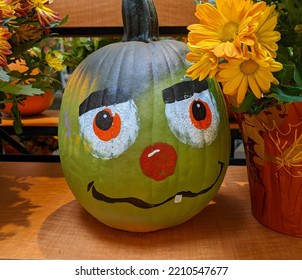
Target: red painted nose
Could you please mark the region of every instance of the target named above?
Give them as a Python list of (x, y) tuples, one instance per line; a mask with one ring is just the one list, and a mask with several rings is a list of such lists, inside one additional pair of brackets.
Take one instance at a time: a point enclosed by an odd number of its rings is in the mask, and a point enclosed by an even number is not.
[(176, 165), (177, 159), (177, 154), (173, 146), (169, 145), (165, 143), (156, 143), (152, 145), (145, 148), (141, 155), (140, 160), (140, 165), (144, 175), (157, 181), (163, 180), (174, 173)]

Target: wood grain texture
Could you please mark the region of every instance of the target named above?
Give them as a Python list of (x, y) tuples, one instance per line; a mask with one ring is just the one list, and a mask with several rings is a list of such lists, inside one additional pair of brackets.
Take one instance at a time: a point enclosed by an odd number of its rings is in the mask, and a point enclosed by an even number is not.
[[(98, 1), (94, 0), (55, 0), (50, 4), (50, 8), (58, 12), (62, 18), (68, 14), (69, 20), (63, 27), (111, 27), (122, 26), (121, 7), (122, 0), (102, 0)], [(193, 0), (153, 0), (156, 7), (160, 26), (186, 26), (193, 23), (196, 23), (197, 21), (194, 15), (195, 11), (195, 5)]]
[(130, 259), (231, 259), (302, 259), (302, 239), (287, 236), (273, 231), (259, 224), (251, 215), (250, 208), (249, 193), (245, 166), (229, 166), (223, 185), (212, 203), (192, 219), (178, 226), (171, 228), (149, 233), (131, 233), (113, 229), (106, 226), (96, 220), (85, 211), (74, 198), (65, 181), (60, 164), (56, 163), (28, 163), (0, 162), (0, 258), (19, 259)]
[[(50, 126), (57, 127), (58, 125), (59, 119), (58, 114), (59, 116), (59, 110), (46, 110), (40, 114), (31, 116), (26, 116), (22, 117), (22, 124), (25, 126), (33, 126), (37, 127), (44, 126)], [(10, 116), (6, 115), (5, 116), (3, 113), (1, 126), (12, 126), (13, 124), (13, 120)]]

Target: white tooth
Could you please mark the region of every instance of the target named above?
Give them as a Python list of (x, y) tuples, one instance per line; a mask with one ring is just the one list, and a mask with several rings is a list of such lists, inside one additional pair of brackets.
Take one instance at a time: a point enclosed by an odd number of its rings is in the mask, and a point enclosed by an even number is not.
[(174, 199), (174, 203), (178, 203), (182, 202), (182, 195), (176, 195)]

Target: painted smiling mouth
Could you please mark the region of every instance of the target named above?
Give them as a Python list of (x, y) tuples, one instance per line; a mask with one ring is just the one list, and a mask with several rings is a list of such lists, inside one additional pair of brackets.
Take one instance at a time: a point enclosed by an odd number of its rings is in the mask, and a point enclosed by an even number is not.
[(153, 204), (144, 201), (134, 197), (118, 198), (111, 198), (97, 191), (94, 185), (94, 181), (90, 182), (87, 187), (87, 191), (89, 192), (91, 190), (93, 198), (97, 200), (112, 204), (115, 203), (128, 203), (139, 208), (146, 209), (154, 208), (162, 205), (174, 199), (176, 203), (177, 201), (180, 202), (183, 197), (187, 197), (192, 198), (204, 194), (208, 192), (214, 187), (221, 175), (225, 164), (224, 163), (219, 161), (220, 169), (219, 173), (217, 177), (213, 183), (207, 188), (195, 193), (190, 191), (183, 191), (179, 192), (163, 201), (159, 203)]

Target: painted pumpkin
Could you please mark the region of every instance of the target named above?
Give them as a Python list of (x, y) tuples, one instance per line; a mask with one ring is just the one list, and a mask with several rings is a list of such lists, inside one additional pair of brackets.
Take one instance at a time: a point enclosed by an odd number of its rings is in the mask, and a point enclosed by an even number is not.
[(229, 160), (230, 148), (230, 137), (228, 119), (222, 94), (215, 81), (191, 81), (183, 77), (188, 66), (185, 57), (188, 50), (184, 43), (174, 40), (158, 40), (158, 27), (156, 11), (152, 0), (125, 0), (122, 5), (125, 34), (122, 42), (109, 45), (90, 55), (78, 66), (68, 81), (63, 97), (60, 113), (59, 134), (60, 157), (66, 179), (74, 195), (84, 208), (100, 221), (112, 227), (125, 230), (141, 232), (152, 231), (180, 224), (194, 216), (210, 202), (217, 192), (223, 180)]

